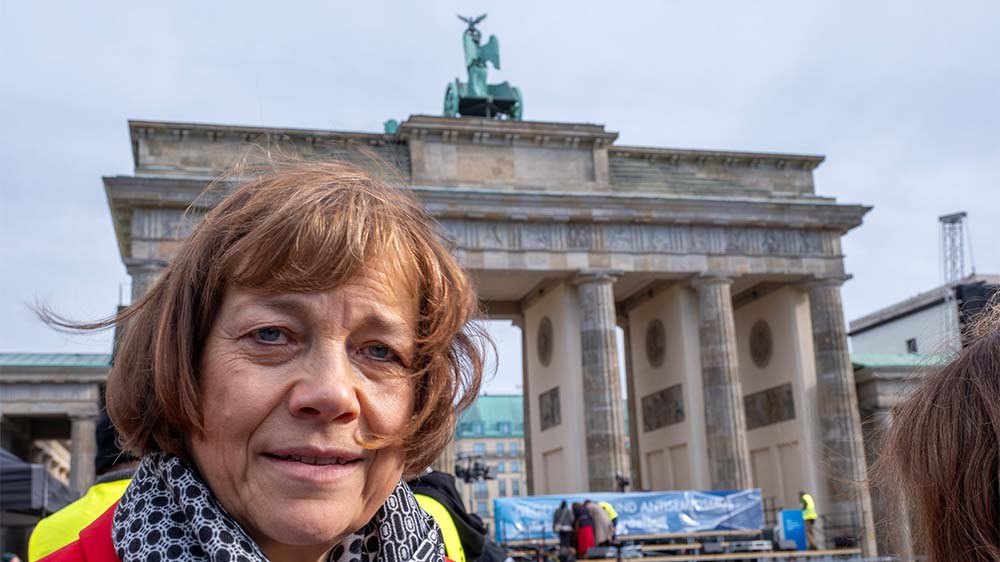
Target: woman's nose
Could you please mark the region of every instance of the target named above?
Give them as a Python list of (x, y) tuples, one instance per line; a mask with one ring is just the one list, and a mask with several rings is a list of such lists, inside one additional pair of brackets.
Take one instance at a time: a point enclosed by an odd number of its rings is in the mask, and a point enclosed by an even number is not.
[(358, 394), (358, 380), (347, 349), (342, 342), (315, 348), (305, 359), (302, 372), (292, 389), (289, 399), (289, 407), (293, 416), (302, 417), (324, 422), (350, 422), (358, 417), (360, 405)]

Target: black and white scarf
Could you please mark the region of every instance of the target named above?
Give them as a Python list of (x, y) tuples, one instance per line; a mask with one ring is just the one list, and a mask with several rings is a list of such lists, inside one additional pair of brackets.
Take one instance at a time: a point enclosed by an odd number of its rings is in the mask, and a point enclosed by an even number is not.
[[(266, 555), (219, 503), (195, 470), (179, 458), (164, 454), (153, 454), (145, 457), (117, 507), (112, 526), (112, 540), (116, 553), (123, 562), (158, 562), (166, 560), (228, 562), (267, 562)], [(401, 481), (370, 522), (334, 547), (328, 557), (328, 562), (443, 562), (444, 546), (438, 527), (431, 517), (422, 511), (406, 484)]]

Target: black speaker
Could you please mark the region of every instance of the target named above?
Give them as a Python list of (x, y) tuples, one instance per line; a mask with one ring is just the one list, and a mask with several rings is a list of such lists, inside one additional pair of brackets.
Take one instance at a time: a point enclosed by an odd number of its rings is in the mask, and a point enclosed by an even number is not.
[(833, 538), (833, 547), (838, 549), (841, 548), (853, 548), (857, 545), (855, 537), (845, 536), (838, 536)]

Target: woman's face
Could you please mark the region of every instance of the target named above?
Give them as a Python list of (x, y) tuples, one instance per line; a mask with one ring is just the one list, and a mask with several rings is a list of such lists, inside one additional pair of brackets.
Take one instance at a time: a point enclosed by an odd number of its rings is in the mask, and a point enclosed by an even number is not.
[(265, 295), (229, 288), (204, 349), (200, 384), (205, 436), (190, 440), (192, 458), (218, 499), (273, 560), (321, 553), (366, 523), (385, 501), (402, 475), (404, 459), (400, 448), (363, 449), (357, 438), (368, 433), (391, 436), (402, 430), (413, 410), (414, 393), (409, 375), (413, 358), (418, 305), (410, 291), (392, 288), (407, 285), (375, 271), (336, 289), (324, 293)]

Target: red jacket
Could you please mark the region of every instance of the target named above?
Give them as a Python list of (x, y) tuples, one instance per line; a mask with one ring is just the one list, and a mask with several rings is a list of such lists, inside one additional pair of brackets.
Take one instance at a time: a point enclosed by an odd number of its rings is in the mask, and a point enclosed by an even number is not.
[(90, 525), (80, 532), (78, 540), (43, 558), (39, 562), (121, 562), (115, 551), (112, 540), (112, 524), (117, 502)]

